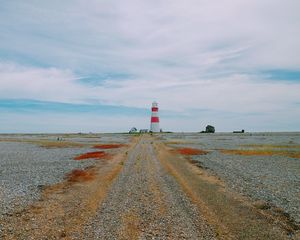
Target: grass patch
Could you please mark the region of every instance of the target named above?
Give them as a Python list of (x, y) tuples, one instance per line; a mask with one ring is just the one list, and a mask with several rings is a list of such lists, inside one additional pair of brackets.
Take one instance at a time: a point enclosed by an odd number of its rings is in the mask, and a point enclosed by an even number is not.
[(0, 142), (11, 142), (24, 143), (35, 144), (45, 148), (60, 148), (79, 147), (84, 147), (88, 145), (90, 145), (90, 143), (87, 144), (75, 142), (65, 141), (51, 141), (39, 139), (26, 139), (8, 138), (2, 138), (4, 139), (0, 139)]
[(253, 206), (254, 204), (254, 208), (255, 206), (257, 209), (266, 210), (271, 208), (270, 202), (269, 204), (268, 202), (261, 200), (257, 200), (259, 201), (254, 202)]
[(41, 147), (48, 148), (62, 148), (79, 147), (84, 147), (88, 144), (79, 143), (75, 142), (61, 141), (41, 141), (33, 142), (33, 143), (40, 145)]
[[(194, 144), (196, 143), (188, 140), (173, 139), (173, 140), (166, 141), (165, 144), (169, 145), (173, 145), (186, 144)], [(197, 143), (200, 145), (203, 145), (199, 143)]]
[(273, 155), (289, 157), (294, 158), (300, 158), (300, 152), (294, 151), (281, 150), (263, 149), (221, 149), (220, 152), (224, 154), (236, 155), (249, 156), (275, 156)]
[(283, 148), (288, 149), (286, 148), (291, 149), (299, 149), (300, 151), (300, 145), (278, 145), (264, 144), (258, 145), (260, 144), (246, 144), (244, 145), (240, 145), (243, 147), (257, 148), (274, 149), (279, 149)]

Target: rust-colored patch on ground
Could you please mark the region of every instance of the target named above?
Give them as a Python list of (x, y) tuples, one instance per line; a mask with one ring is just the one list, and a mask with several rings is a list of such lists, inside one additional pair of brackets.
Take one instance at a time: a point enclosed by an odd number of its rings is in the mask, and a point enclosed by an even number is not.
[(263, 150), (257, 149), (259, 150), (253, 149), (254, 150), (242, 149), (221, 149), (220, 152), (224, 154), (238, 155), (247, 156), (272, 156), (274, 155), (283, 156), (295, 158), (300, 158), (300, 152), (290, 151), (285, 151), (267, 150)]
[(74, 160), (78, 160), (93, 159), (93, 158), (95, 159), (99, 159), (108, 158), (109, 156), (109, 154), (108, 154), (103, 151), (98, 151), (96, 152), (89, 152), (78, 156), (74, 158)]
[(96, 173), (95, 169), (91, 168), (83, 170), (81, 169), (76, 169), (72, 170), (68, 175), (67, 173), (67, 180), (70, 182), (83, 182), (90, 181), (95, 179)]
[(185, 148), (179, 148), (181, 149), (177, 149), (177, 152), (183, 155), (204, 155), (208, 153), (208, 151), (200, 150), (201, 149)]
[(125, 144), (100, 144), (96, 145), (92, 148), (101, 149), (109, 149), (120, 148), (125, 146)]

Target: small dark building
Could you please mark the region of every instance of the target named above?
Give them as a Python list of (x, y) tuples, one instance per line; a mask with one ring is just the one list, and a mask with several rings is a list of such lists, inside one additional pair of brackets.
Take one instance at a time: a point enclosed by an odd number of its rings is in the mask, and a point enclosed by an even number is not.
[(140, 129), (140, 131), (138, 132), (143, 133), (148, 133), (148, 129)]
[(206, 131), (204, 132), (209, 133), (215, 133), (215, 127), (210, 125), (207, 125), (206, 127)]

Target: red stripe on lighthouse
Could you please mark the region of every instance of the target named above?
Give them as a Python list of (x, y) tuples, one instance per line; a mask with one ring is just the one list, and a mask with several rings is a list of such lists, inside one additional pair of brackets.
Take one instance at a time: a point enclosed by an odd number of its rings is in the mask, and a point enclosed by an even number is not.
[(158, 123), (159, 121), (159, 117), (151, 117), (151, 123)]
[(158, 107), (152, 107), (152, 112), (158, 112)]

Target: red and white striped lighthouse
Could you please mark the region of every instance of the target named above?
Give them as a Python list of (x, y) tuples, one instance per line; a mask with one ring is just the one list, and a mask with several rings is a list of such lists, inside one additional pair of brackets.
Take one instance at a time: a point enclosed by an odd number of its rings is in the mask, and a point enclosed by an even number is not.
[(153, 132), (160, 132), (159, 123), (158, 110), (158, 106), (157, 102), (153, 102), (152, 105), (152, 111), (151, 120), (150, 131)]

